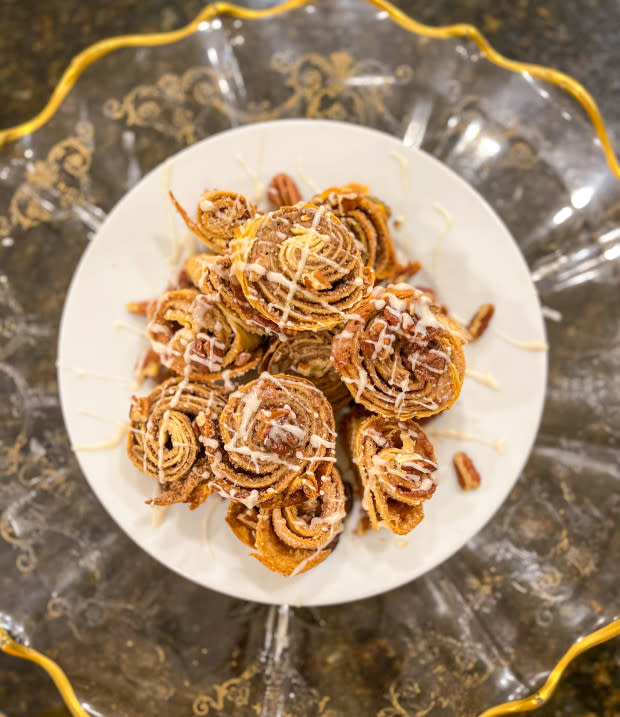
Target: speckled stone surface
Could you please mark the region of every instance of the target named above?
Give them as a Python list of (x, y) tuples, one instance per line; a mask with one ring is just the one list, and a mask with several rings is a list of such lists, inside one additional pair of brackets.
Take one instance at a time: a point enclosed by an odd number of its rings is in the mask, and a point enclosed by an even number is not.
[[(478, 26), (498, 50), (510, 57), (550, 65), (574, 75), (591, 91), (601, 108), (613, 135), (620, 138), (620, 77), (617, 72), (620, 50), (617, 44), (617, 28), (620, 21), (620, 5), (599, 0), (436, 0), (410, 0), (395, 3), (416, 18), (429, 24), (469, 22)], [(172, 30), (188, 22), (204, 5), (198, 0), (180, 0), (175, 4), (161, 0), (110, 0), (94, 5), (71, 0), (49, 0), (45, 3), (28, 0), (2, 0), (2, 32), (0, 36), (0, 128), (26, 121), (43, 107), (59, 77), (73, 55), (97, 40), (118, 34)], [(537, 713), (544, 716), (609, 717), (620, 713), (620, 643), (616, 641), (596, 649), (576, 662), (551, 702)], [(20, 694), (24, 714), (55, 716), (66, 715), (52, 684), (39, 669), (0, 654), (0, 673), (4, 674), (0, 689), (0, 712), (2, 716), (3, 689)], [(266, 6), (274, 3), (257, 1), (247, 4)]]

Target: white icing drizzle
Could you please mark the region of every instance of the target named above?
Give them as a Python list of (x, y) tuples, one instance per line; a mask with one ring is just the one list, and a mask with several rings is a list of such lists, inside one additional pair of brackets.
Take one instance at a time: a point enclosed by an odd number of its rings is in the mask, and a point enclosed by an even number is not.
[(490, 373), (484, 373), (476, 371), (472, 369), (467, 368), (465, 374), (467, 377), (471, 378), (479, 383), (488, 387), (494, 390), (499, 391), (500, 387), (499, 383), (495, 377)]
[[(160, 526), (163, 522), (170, 506), (160, 506), (153, 503), (151, 506), (151, 521), (152, 527), (156, 528)], [(159, 482), (155, 482), (153, 487), (152, 498), (154, 500), (160, 496), (162, 492), (161, 486)]]
[(181, 249), (181, 245), (176, 228), (174, 208), (169, 195), (171, 172), (172, 166), (170, 161), (165, 163), (163, 170), (163, 187), (168, 226), (168, 230), (171, 242), (171, 252), (168, 258), (168, 264), (175, 266), (179, 263)]
[[(60, 360), (56, 362), (56, 366), (60, 369), (69, 371), (79, 378), (91, 378), (110, 382), (114, 382), (132, 386), (133, 388), (136, 382), (126, 377), (109, 375), (75, 367), (69, 365)], [(84, 415), (90, 415), (85, 413)]]
[(406, 198), (409, 188), (409, 163), (407, 158), (403, 155), (395, 151), (391, 151), (390, 156), (394, 158), (398, 163), (400, 167), (401, 175), (401, 180), (402, 184), (403, 194)]
[(467, 320), (451, 311), (450, 313), (450, 317), (462, 326), (466, 327), (468, 325), (468, 321)]
[(144, 330), (126, 323), (126, 322), (120, 320), (116, 320), (113, 324), (116, 329), (125, 330), (148, 339), (149, 338), (148, 333)]
[(432, 203), (432, 208), (442, 216), (444, 220), (444, 227), (437, 237), (433, 250), (432, 259), (432, 273), (436, 281), (438, 274), (438, 259), (440, 250), (444, 239), (448, 234), (453, 224), (452, 215), (437, 201)]
[(430, 428), (425, 431), (428, 435), (453, 439), (476, 442), (486, 445), (494, 449), (499, 455), (504, 455), (505, 451), (505, 439), (487, 439), (477, 434), (471, 433), (449, 428), (444, 429)]
[(238, 164), (243, 168), (254, 183), (254, 201), (258, 202), (262, 199), (265, 191), (265, 184), (261, 181), (257, 171), (249, 167), (242, 153), (238, 153), (235, 157)]
[(313, 181), (311, 177), (308, 176), (304, 169), (302, 165), (301, 159), (297, 159), (297, 169), (300, 176), (307, 186), (311, 189), (314, 194), (318, 194), (320, 192), (320, 188), (317, 183)]
[(76, 452), (93, 452), (107, 450), (115, 448), (121, 444), (126, 437), (128, 427), (128, 423), (119, 423), (118, 431), (114, 436), (102, 442), (94, 444), (76, 444), (72, 445), (72, 449)]
[(210, 520), (217, 506), (221, 501), (219, 495), (213, 494), (209, 499), (204, 512), (205, 513), (204, 518), (203, 532), (205, 549), (209, 556), (213, 558), (213, 553), (210, 545), (209, 534)]
[(518, 348), (530, 351), (548, 351), (548, 345), (544, 342), (535, 340), (529, 341), (524, 341), (513, 338), (495, 329), (494, 328), (495, 334), (505, 341)]

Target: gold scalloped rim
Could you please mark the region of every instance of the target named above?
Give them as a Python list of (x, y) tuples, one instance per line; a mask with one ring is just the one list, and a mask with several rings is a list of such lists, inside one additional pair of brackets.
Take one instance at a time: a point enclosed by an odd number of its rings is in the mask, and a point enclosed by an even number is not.
[[(553, 669), (542, 687), (530, 696), (520, 700), (503, 703), (484, 711), (477, 717), (494, 717), (531, 711), (541, 706), (550, 699), (567, 667), (581, 654), (594, 647), (620, 635), (620, 618), (576, 641), (566, 652)], [(0, 626), (0, 649), (6, 653), (36, 663), (44, 669), (55, 683), (67, 707), (74, 717), (91, 717), (82, 707), (63, 670), (53, 661), (37, 651), (20, 644), (13, 640), (5, 629)]]
[[(93, 44), (74, 58), (58, 83), (44, 109), (32, 119), (22, 124), (0, 131), (0, 146), (35, 131), (51, 118), (84, 70), (94, 61), (113, 50), (135, 46), (152, 46), (171, 43), (183, 39), (197, 30), (200, 23), (207, 21), (223, 13), (242, 19), (257, 19), (271, 17), (308, 4), (313, 0), (289, 0), (283, 4), (264, 10), (253, 10), (225, 2), (215, 2), (205, 7), (193, 21), (179, 30), (161, 33), (128, 35), (111, 38)], [(464, 37), (473, 40), (486, 58), (498, 66), (516, 73), (526, 73), (543, 81), (549, 82), (564, 90), (580, 103), (593, 125), (612, 173), (620, 180), (620, 164), (615, 154), (600, 111), (596, 102), (587, 90), (571, 76), (548, 67), (511, 60), (495, 50), (485, 37), (475, 26), (465, 23), (433, 27), (418, 22), (385, 0), (365, 0), (381, 10), (386, 11), (395, 22), (410, 32), (434, 38)]]
[[(116, 49), (135, 46), (153, 46), (175, 42), (195, 32), (200, 24), (224, 13), (240, 19), (257, 19), (271, 17), (308, 4), (313, 0), (289, 0), (282, 4), (266, 10), (254, 10), (223, 2), (216, 2), (205, 7), (191, 23), (176, 31), (161, 33), (129, 35), (106, 39), (90, 46), (74, 58), (58, 83), (44, 109), (32, 119), (19, 125), (0, 131), (0, 146), (36, 131), (51, 118), (84, 70), (97, 59)], [(589, 92), (571, 76), (548, 67), (511, 60), (496, 51), (477, 28), (467, 23), (433, 27), (417, 22), (385, 0), (365, 0), (388, 14), (398, 24), (410, 32), (434, 38), (464, 37), (473, 40), (486, 58), (498, 66), (513, 72), (524, 73), (553, 84), (564, 90), (580, 103), (588, 116), (597, 134), (609, 166), (614, 175), (620, 180), (620, 165), (610, 142), (600, 110)], [(541, 688), (530, 696), (520, 700), (501, 704), (484, 711), (478, 717), (496, 717), (534, 710), (544, 704), (552, 695), (566, 669), (576, 657), (593, 647), (620, 635), (620, 618), (581, 639), (574, 643), (558, 662)], [(37, 651), (15, 642), (4, 629), (0, 627), (0, 649), (5, 653), (31, 661), (42, 667), (55, 683), (67, 707), (74, 717), (89, 717), (80, 704), (66, 675), (56, 663)]]

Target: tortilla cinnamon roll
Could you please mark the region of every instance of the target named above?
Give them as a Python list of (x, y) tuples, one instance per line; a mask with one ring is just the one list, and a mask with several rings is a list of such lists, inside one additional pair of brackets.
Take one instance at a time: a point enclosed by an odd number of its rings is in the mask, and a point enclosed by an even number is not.
[(392, 275), (396, 261), (395, 252), (388, 225), (389, 210), (378, 200), (368, 195), (368, 187), (362, 185), (351, 184), (328, 189), (312, 199), (312, 203), (318, 205), (325, 204), (347, 227), (355, 237), (365, 265), (374, 269), (376, 280), (382, 280)]
[[(224, 409), (225, 401), (216, 391), (204, 384), (192, 382), (180, 377), (174, 377), (159, 385), (146, 397), (133, 397), (130, 408), (130, 425), (127, 443), (127, 452), (130, 459), (138, 469), (161, 483), (164, 492), (171, 491), (184, 501), (200, 482), (201, 447), (194, 424), (198, 414), (216, 417)], [(164, 504), (161, 496), (154, 502)]]
[(235, 503), (230, 504), (226, 520), (238, 538), (257, 550), (252, 555), (271, 570), (286, 576), (296, 575), (311, 569), (324, 560), (333, 550), (338, 535), (342, 530), (345, 514), (345, 491), (339, 472), (335, 469), (321, 482), (321, 493), (316, 497), (295, 505), (270, 509), (250, 509)]
[(235, 275), (232, 271), (231, 257), (227, 256), (217, 256), (212, 254), (200, 253), (189, 258), (185, 265), (185, 270), (192, 283), (204, 294), (220, 305), (249, 332), (262, 336), (279, 336), (283, 335), (276, 324), (263, 316), (248, 302)]
[(208, 247), (215, 252), (221, 254), (227, 253), (230, 241), (234, 235), (236, 228), (242, 225), (256, 214), (256, 207), (247, 200), (243, 195), (234, 192), (217, 190), (211, 190), (203, 192), (199, 199), (196, 212), (196, 222), (192, 220), (177, 200), (172, 191), (169, 191), (170, 198), (189, 229)]
[(365, 268), (353, 237), (344, 225), (325, 207), (320, 208), (299, 203), (255, 218), (239, 229), (236, 237), (231, 244), (232, 266), (246, 298), (255, 309), (283, 329), (295, 331), (326, 329), (338, 325), (368, 297), (373, 280), (373, 271)]
[(182, 479), (160, 483), (161, 490), (160, 495), (146, 502), (159, 506), (165, 506), (178, 503), (187, 503), (192, 511), (200, 505), (210, 496), (209, 478), (210, 474), (206, 461), (199, 458), (189, 473)]
[(330, 359), (331, 349), (335, 333), (331, 331), (299, 332), (286, 340), (274, 340), (266, 353), (261, 365), (262, 370), (274, 374), (281, 373), (303, 377), (311, 381), (320, 389), (334, 409), (340, 408), (350, 402), (351, 398), (348, 388), (341, 379), (339, 374), (333, 369)]
[(417, 423), (375, 416), (353, 419), (351, 429), (351, 448), (353, 460), (358, 470), (363, 490), (362, 506), (367, 512), (372, 525), (376, 531), (382, 524), (396, 534), (403, 535), (411, 531), (424, 517), (422, 502), (433, 496), (437, 483), (435, 473), (437, 466), (433, 445)]
[(191, 380), (212, 382), (244, 374), (259, 364), (262, 357), (261, 338), (248, 332), (210, 297), (192, 289), (168, 291), (151, 304), (147, 329), (153, 350), (159, 355), (162, 364)]
[(441, 312), (428, 295), (406, 284), (384, 288), (376, 287), (373, 298), (358, 310), (358, 316), (350, 320), (334, 340), (332, 348), (332, 363), (347, 385), (356, 402), (381, 415), (405, 419), (429, 416), (448, 409), (459, 396), (465, 371), (465, 360), (462, 345), (466, 337), (462, 329)]
[(296, 377), (263, 373), (259, 378), (246, 384), (230, 396), (227, 404), (219, 418), (207, 415), (198, 417), (196, 422), (213, 477), (211, 487), (225, 497), (251, 507), (292, 504), (319, 495), (322, 478), (329, 474), (335, 459), (335, 428), (332, 408), (321, 392), (309, 381)]

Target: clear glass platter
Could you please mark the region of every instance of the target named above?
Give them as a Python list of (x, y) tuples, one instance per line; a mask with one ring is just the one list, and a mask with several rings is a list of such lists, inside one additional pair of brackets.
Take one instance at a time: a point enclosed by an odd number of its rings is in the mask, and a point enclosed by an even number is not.
[[(253, 18), (242, 11), (205, 11), (194, 28), (150, 41), (138, 38), (105, 54), (99, 50), (69, 77), (45, 119), (0, 137), (0, 226), (0, 536), (0, 624), (14, 639), (52, 657), (66, 672), (84, 714), (115, 715), (179, 714), (290, 715), (477, 715), (493, 705), (525, 697), (540, 687), (573, 642), (604, 628), (581, 645), (618, 633), (619, 492), (620, 404), (620, 229), (620, 185), (606, 163), (600, 136), (575, 100), (529, 71), (513, 72), (488, 60), (473, 37), (433, 37), (383, 5), (355, 0), (321, 0)], [(66, 290), (79, 257), (106, 214), (140, 177), (175, 151), (220, 130), (254, 121), (288, 117), (317, 117), (349, 121), (387, 131), (435, 155), (477, 188), (508, 225), (526, 258), (547, 314), (550, 369), (546, 408), (535, 450), (509, 499), (491, 523), (451, 560), (408, 586), (366, 601), (320, 609), (272, 608), (246, 603), (204, 590), (172, 574), (139, 550), (113, 523), (87, 487), (71, 451), (60, 414), (55, 370), (57, 329)]]

